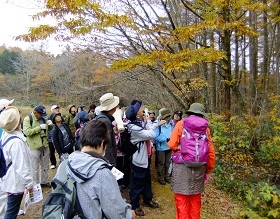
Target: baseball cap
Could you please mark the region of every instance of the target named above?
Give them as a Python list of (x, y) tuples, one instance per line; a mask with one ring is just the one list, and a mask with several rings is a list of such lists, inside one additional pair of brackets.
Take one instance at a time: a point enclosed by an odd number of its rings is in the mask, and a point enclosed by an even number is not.
[(61, 108), (57, 105), (53, 105), (51, 108), (51, 112), (53, 109), (59, 108)]
[(40, 114), (44, 117), (45, 116), (47, 116), (46, 112), (46, 108), (42, 105), (39, 105), (35, 107), (34, 110), (35, 111)]

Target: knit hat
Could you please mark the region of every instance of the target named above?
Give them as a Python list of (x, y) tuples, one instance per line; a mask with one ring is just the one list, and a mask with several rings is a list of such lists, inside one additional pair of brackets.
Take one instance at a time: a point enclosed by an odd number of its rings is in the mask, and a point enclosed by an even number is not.
[(19, 111), (16, 107), (12, 106), (7, 106), (5, 110), (0, 114), (0, 128), (4, 129), (7, 132), (11, 132), (15, 130), (18, 126), (20, 122), (20, 115)]
[(0, 99), (0, 113), (8, 106), (13, 103), (14, 99), (10, 100), (6, 99)]
[(34, 110), (35, 111), (40, 114), (44, 117), (48, 115), (46, 113), (46, 109), (43, 105), (39, 105), (35, 107)]
[(115, 96), (114, 97), (112, 93), (107, 93), (103, 95), (100, 99), (100, 109), (101, 107), (100, 111), (109, 111), (115, 107), (118, 106), (119, 102), (119, 97)]
[(166, 108), (163, 108), (159, 110), (159, 115), (160, 119), (164, 119), (165, 118), (172, 115), (172, 114), (170, 110)]
[(197, 114), (199, 115), (203, 115), (204, 117), (206, 116), (205, 111), (205, 110), (204, 106), (200, 103), (193, 103), (192, 105), (191, 103), (189, 110), (186, 111), (187, 114), (195, 115)]
[(137, 114), (141, 106), (140, 102), (141, 101), (137, 102), (133, 105), (131, 105), (127, 107), (125, 112), (126, 118), (130, 120), (131, 121), (135, 121), (136, 119)]

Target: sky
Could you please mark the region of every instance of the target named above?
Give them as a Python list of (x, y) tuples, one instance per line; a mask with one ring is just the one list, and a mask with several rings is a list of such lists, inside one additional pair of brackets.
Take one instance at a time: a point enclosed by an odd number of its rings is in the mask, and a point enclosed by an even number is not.
[[(16, 40), (15, 41), (15, 37), (19, 35), (28, 33), (28, 27), (39, 25), (39, 21), (32, 21), (32, 15), (40, 11), (40, 7), (36, 2), (35, 0), (0, 0), (0, 45), (6, 45), (6, 47), (18, 47), (24, 50), (29, 49), (36, 48), (40, 48), (40, 43), (29, 43)], [(61, 53), (65, 44), (54, 40), (50, 38), (46, 43), (46, 51), (56, 55)]]

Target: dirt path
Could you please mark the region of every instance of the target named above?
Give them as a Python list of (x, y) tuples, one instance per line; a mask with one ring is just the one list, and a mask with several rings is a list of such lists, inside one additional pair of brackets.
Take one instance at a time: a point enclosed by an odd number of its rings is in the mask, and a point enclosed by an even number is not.
[[(228, 195), (224, 193), (219, 190), (215, 189), (210, 180), (207, 184), (203, 195), (202, 204), (202, 208), (201, 219), (234, 219), (239, 218), (235, 215), (240, 211), (240, 207), (236, 204), (233, 201)], [(175, 218), (175, 206), (174, 201), (173, 194), (170, 189), (170, 184), (163, 185), (165, 186), (159, 184), (156, 179), (156, 175), (154, 170), (154, 166), (152, 166), (152, 183), (154, 198), (160, 205), (160, 209), (150, 209), (146, 207), (142, 207), (145, 212), (146, 216), (140, 218), (145, 219), (171, 219)], [(26, 218), (27, 219), (34, 219), (41, 218), (41, 209), (43, 204), (43, 200), (42, 202), (32, 205), (28, 209), (26, 214), (18, 217), (20, 219)], [(52, 190), (44, 188), (43, 190), (44, 200)], [(121, 192), (125, 199), (129, 201), (128, 191), (127, 189)], [(50, 170), (49, 173), (50, 179), (55, 175), (56, 169), (54, 170)]]

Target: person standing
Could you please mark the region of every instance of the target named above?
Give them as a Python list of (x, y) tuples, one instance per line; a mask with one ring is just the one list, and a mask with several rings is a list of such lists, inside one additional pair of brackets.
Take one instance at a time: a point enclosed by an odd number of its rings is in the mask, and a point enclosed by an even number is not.
[(118, 107), (119, 103), (119, 97), (115, 96), (111, 93), (105, 93), (100, 99), (100, 112), (99, 116), (96, 117), (96, 121), (97, 120), (103, 121), (106, 125), (109, 131), (110, 138), (108, 143), (106, 147), (105, 158), (108, 159), (109, 163), (116, 167), (117, 159), (117, 148), (115, 138), (115, 134), (113, 128), (112, 122), (115, 120), (113, 116), (114, 113)]
[[(30, 154), (32, 165), (32, 174), (34, 179), (36, 183), (40, 183), (42, 187), (46, 187), (51, 188), (51, 186), (48, 181), (49, 158), (48, 135), (48, 125), (50, 125), (53, 123), (49, 120), (47, 120), (46, 108), (42, 105), (37, 105), (34, 109), (30, 116), (26, 116), (23, 122), (23, 131), (27, 138), (27, 140), (30, 150)], [(40, 179), (39, 176), (39, 171), (40, 173)]]
[[(56, 168), (56, 162), (57, 164), (55, 154), (55, 148), (52, 141), (52, 134), (51, 129), (48, 133), (48, 141), (50, 153), (50, 157), (51, 167), (49, 168), (54, 169)], [(59, 113), (60, 107), (57, 105), (53, 105), (51, 108), (51, 113), (53, 113), (49, 116), (49, 120), (53, 121), (52, 120), (52, 116), (57, 113)], [(53, 128), (53, 124), (51, 127)]]
[(172, 119), (174, 127), (175, 127), (176, 123), (182, 119), (182, 114), (183, 116), (182, 111), (178, 110), (176, 111), (175, 111), (173, 116)]
[(153, 208), (159, 208), (159, 204), (153, 201), (153, 196), (151, 182), (150, 164), (149, 159), (149, 154), (151, 147), (151, 141), (155, 136), (155, 130), (157, 125), (161, 125), (164, 123), (161, 121), (157, 124), (152, 122), (148, 118), (144, 128), (142, 119), (143, 117), (144, 106), (143, 106), (141, 101), (134, 101), (134, 105), (128, 106), (125, 112), (126, 118), (131, 121), (127, 125), (128, 130), (131, 134), (131, 142), (137, 145), (138, 149), (132, 156), (131, 172), (130, 197), (132, 209), (135, 210), (135, 214), (138, 216), (144, 216), (145, 214), (140, 205), (140, 197), (142, 194), (143, 201), (146, 206)]
[(75, 135), (75, 131), (76, 131), (74, 123), (74, 119), (76, 115), (76, 109), (75, 104), (69, 104), (67, 108), (68, 112), (65, 117), (64, 120), (69, 127), (71, 131), (73, 136)]
[[(104, 157), (107, 145), (111, 141), (107, 126), (103, 121), (92, 120), (83, 128), (80, 139), (82, 150), (80, 151), (76, 151), (69, 156), (68, 161), (68, 165), (66, 168), (67, 175), (76, 181), (77, 195), (80, 204), (84, 215), (87, 218), (107, 218), (122, 219), (120, 218), (128, 219), (135, 218), (135, 214), (130, 205), (125, 202), (121, 195), (116, 179), (110, 170), (112, 167)], [(82, 179), (77, 176), (83, 176), (83, 179)]]
[[(12, 219), (16, 218), (18, 213), (25, 189), (32, 193), (33, 189), (33, 180), (31, 171), (31, 163), (30, 159), (28, 146), (25, 138), (21, 131), (21, 117), (19, 112), (17, 108), (13, 106), (7, 106), (5, 110), (1, 113), (0, 118), (0, 127), (5, 131), (1, 137), (2, 145), (5, 144), (3, 148), (3, 152), (8, 168), (6, 175), (1, 178), (0, 184), (2, 192), (8, 193), (7, 204), (7, 209), (5, 215), (5, 219)], [(2, 217), (4, 212), (1, 212)]]
[(74, 151), (74, 146), (75, 140), (72, 134), (70, 129), (64, 121), (60, 113), (55, 113), (52, 118), (52, 122), (54, 125), (53, 129), (52, 130), (52, 141), (54, 146), (56, 150), (59, 155), (60, 160), (62, 161), (62, 157), (64, 158), (66, 157)]
[[(215, 151), (211, 136), (210, 129), (207, 127), (208, 123), (205, 118), (205, 109), (203, 105), (199, 103), (192, 103), (189, 109), (186, 113), (188, 117), (182, 120), (178, 121), (171, 135), (168, 145), (170, 149), (180, 155), (182, 146), (184, 142), (188, 141), (188, 137), (187, 139), (186, 136), (190, 135), (190, 132), (184, 133), (184, 137), (182, 137), (185, 126), (184, 123), (189, 127), (193, 127), (197, 131), (202, 131), (202, 125), (207, 128), (206, 133), (207, 139), (201, 137), (200, 141), (208, 141), (207, 151), (204, 147), (203, 151), (208, 152), (206, 158), (206, 162), (195, 162), (195, 164), (191, 162), (183, 161), (185, 162), (173, 162), (172, 173), (172, 179), (171, 188), (175, 195), (174, 195), (176, 207), (176, 219), (200, 219), (201, 201), (201, 195), (204, 189), (204, 183), (207, 179), (207, 175), (214, 169), (215, 163)], [(191, 121), (193, 122), (189, 122), (188, 118), (193, 116)], [(195, 153), (194, 154), (195, 157), (200, 157)], [(198, 152), (201, 150), (192, 150)], [(201, 157), (203, 157), (202, 153)]]
[(170, 110), (166, 108), (163, 108), (159, 110), (159, 119), (158, 123), (160, 121), (165, 122), (162, 125), (157, 127), (156, 132), (155, 143), (156, 141), (156, 150), (157, 164), (158, 180), (161, 185), (165, 185), (167, 181), (167, 183), (171, 183), (171, 178), (169, 172), (168, 174), (170, 163), (172, 162), (170, 161), (171, 155), (171, 151), (167, 144), (170, 138), (171, 133), (174, 127), (172, 122), (171, 117), (172, 114)]

